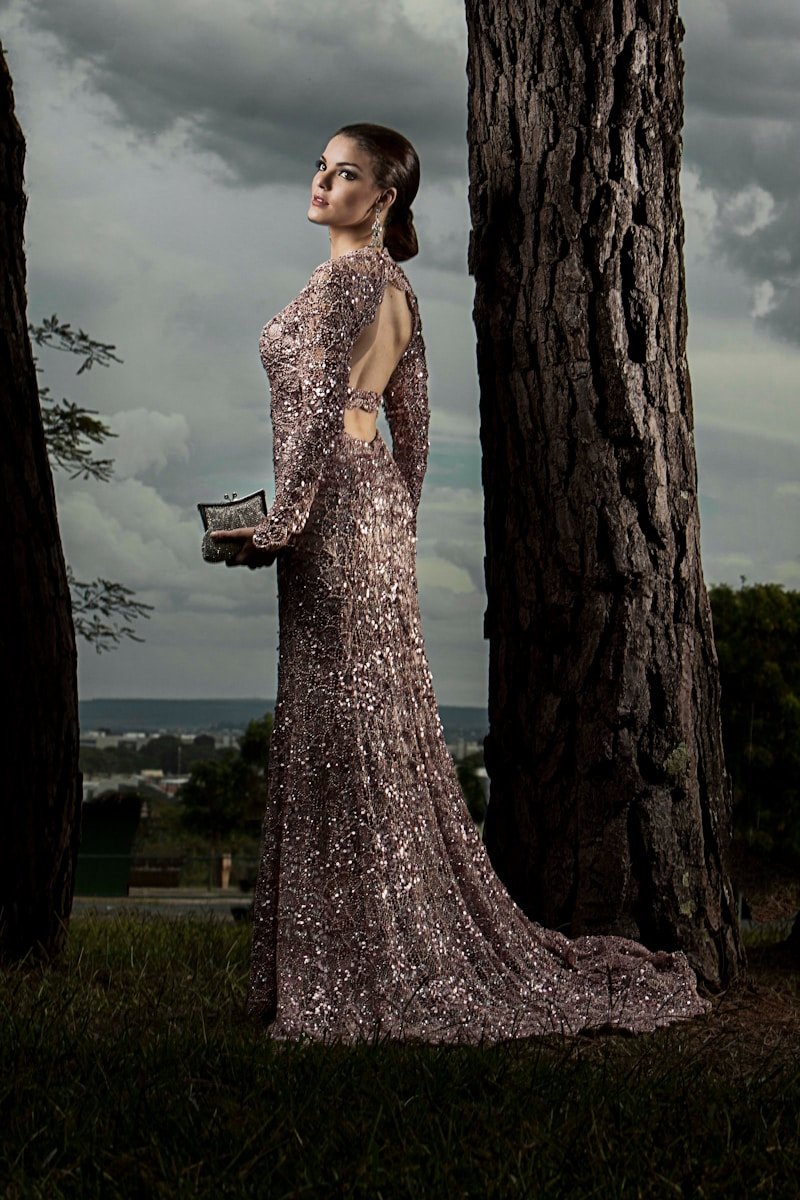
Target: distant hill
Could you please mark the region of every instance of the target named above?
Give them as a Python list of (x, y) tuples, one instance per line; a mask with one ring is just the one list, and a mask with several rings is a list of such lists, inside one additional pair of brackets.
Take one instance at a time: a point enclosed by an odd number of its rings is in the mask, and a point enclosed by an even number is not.
[[(184, 733), (244, 729), (250, 720), (263, 716), (266, 711), (274, 711), (274, 699), (100, 699), (80, 701), (80, 718), (82, 731), (103, 729), (114, 733), (138, 731), (147, 733), (164, 732)], [(447, 740), (482, 740), (488, 730), (487, 710), (473, 707), (441, 705), (439, 711)]]

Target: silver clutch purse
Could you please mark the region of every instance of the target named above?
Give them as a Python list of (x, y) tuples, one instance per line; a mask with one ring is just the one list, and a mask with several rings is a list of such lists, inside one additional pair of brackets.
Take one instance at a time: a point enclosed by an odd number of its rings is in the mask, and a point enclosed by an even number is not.
[(241, 548), (241, 543), (237, 541), (227, 541), (217, 542), (210, 537), (210, 533), (217, 530), (227, 530), (257, 526), (267, 514), (266, 494), (262, 489), (239, 499), (234, 491), (230, 496), (226, 493), (223, 501), (212, 503), (197, 503), (205, 532), (202, 543), (202, 556), (206, 562), (221, 562), (234, 558)]

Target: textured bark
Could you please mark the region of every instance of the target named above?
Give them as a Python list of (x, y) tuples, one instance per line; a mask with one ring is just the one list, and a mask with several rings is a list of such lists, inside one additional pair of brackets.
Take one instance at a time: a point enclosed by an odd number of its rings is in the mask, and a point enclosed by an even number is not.
[(79, 739), (76, 652), (66, 571), (60, 541), (53, 484), (42, 427), (35, 370), (27, 329), (26, 278), (23, 232), (26, 199), (23, 189), (24, 140), (14, 114), (13, 91), (5, 57), (0, 51), (0, 259), (2, 263), (3, 304), (0, 319), (0, 467), (5, 533), (1, 566), (2, 622), (0, 626), (0, 656), (6, 705), (0, 728), (0, 798), (3, 814), (3, 835), (0, 839), (0, 958), (9, 961), (30, 952), (35, 956), (51, 956), (63, 947), (72, 902), (74, 873), (78, 847), (80, 811)]
[(701, 563), (683, 260), (684, 229), (679, 192), (683, 106), (682, 24), (674, 0), (529, 0), (467, 1), (471, 234), (469, 268), (474, 277), (485, 504), (487, 606), (484, 632), (490, 643), (489, 730), (484, 749), (492, 787), (484, 837), (495, 867), (528, 915), (569, 934), (612, 932), (636, 938), (652, 949), (682, 949), (709, 988), (725, 985), (746, 969), (728, 869), (732, 793), (722, 754), (717, 660)]

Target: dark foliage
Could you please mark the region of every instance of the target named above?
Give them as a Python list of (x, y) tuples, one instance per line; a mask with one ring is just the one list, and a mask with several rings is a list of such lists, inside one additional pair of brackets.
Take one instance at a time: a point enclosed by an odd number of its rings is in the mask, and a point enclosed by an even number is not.
[(456, 761), (456, 769), (463, 795), (471, 816), (478, 825), (485, 819), (487, 808), (486, 792), (482, 778), (477, 774), (478, 769), (483, 767), (483, 751), (478, 751)]
[[(49, 455), (54, 465), (70, 472), (71, 477), (96, 478), (103, 481), (110, 479), (113, 469), (113, 459), (95, 459), (92, 454), (92, 446), (101, 444), (109, 438), (117, 436), (106, 424), (96, 418), (96, 411), (83, 408), (63, 398), (59, 403), (51, 399), (49, 387), (39, 387), (42, 417)], [(59, 322), (57, 314), (53, 314), (39, 325), (27, 324), (32, 344), (77, 355), (83, 360), (75, 373), (79, 375), (97, 365), (108, 366), (113, 361), (121, 363), (121, 359), (113, 353), (115, 346), (93, 340), (83, 330), (73, 331), (68, 323)]]
[(153, 606), (134, 599), (133, 589), (101, 577), (91, 582), (83, 582), (75, 579), (72, 570), (68, 566), (67, 571), (71, 594), (73, 618), (76, 634), (92, 645), (98, 653), (116, 646), (124, 637), (141, 643), (144, 639), (135, 633), (132, 621), (143, 617), (148, 619)]
[(778, 583), (745, 585), (744, 576), (739, 590), (722, 583), (709, 590), (721, 680), (721, 712), (726, 761), (734, 783), (734, 822), (737, 832), (762, 849), (800, 860), (800, 612), (800, 591), (788, 591)]
[(236, 832), (252, 833), (259, 828), (264, 809), (270, 743), (273, 721), (272, 712), (262, 718), (251, 721), (241, 739), (239, 748), (223, 750), (214, 759), (194, 763), (189, 780), (181, 789), (179, 795), (182, 807), (182, 823), (188, 831), (205, 834), (216, 847), (224, 837)]
[[(44, 432), (49, 458), (54, 467), (67, 471), (71, 478), (97, 479), (106, 483), (113, 475), (113, 459), (95, 457), (93, 448), (116, 435), (105, 423), (97, 419), (95, 410), (86, 409), (64, 398), (57, 402), (52, 399), (49, 388), (39, 386), (39, 398)], [(149, 616), (152, 606), (134, 599), (133, 589), (101, 577), (91, 582), (78, 581), (68, 568), (73, 617), (76, 634), (95, 648), (98, 653), (115, 647), (124, 638), (140, 642), (145, 640), (135, 633), (133, 621)], [(96, 365), (107, 366), (124, 361), (114, 353), (116, 346), (94, 340), (83, 330), (74, 331), (68, 323), (61, 323), (55, 313), (38, 325), (29, 323), (28, 331), (32, 344), (79, 356), (82, 361), (75, 374), (79, 375)]]

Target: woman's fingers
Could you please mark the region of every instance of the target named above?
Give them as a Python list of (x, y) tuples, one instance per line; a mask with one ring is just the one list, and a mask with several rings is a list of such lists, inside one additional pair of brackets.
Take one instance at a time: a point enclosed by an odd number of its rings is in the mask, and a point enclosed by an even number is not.
[(210, 538), (219, 541), (238, 541), (242, 543), (238, 553), (226, 560), (226, 566), (247, 566), (253, 568), (271, 565), (275, 560), (277, 552), (267, 551), (255, 545), (252, 540), (256, 527), (242, 527), (236, 529), (210, 531)]
[(241, 528), (230, 530), (220, 530), (212, 531), (210, 535), (212, 539), (221, 541), (230, 540), (246, 540), (252, 537), (256, 527), (251, 527), (247, 528)]
[(275, 561), (276, 551), (266, 551), (254, 545), (251, 540), (246, 540), (238, 553), (226, 561), (226, 566), (246, 566), (252, 569), (260, 567), (269, 566)]

